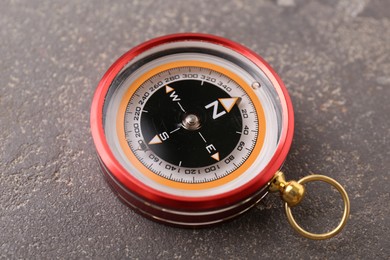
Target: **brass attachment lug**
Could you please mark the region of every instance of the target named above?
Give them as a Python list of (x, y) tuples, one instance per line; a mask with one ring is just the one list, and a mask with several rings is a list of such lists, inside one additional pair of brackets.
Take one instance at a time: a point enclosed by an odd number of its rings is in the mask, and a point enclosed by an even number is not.
[(291, 207), (295, 206), (299, 204), (303, 198), (305, 193), (305, 189), (303, 185), (295, 181), (286, 181), (285, 176), (282, 171), (278, 171), (270, 182), (269, 189), (270, 192), (278, 192), (279, 190), (282, 199)]

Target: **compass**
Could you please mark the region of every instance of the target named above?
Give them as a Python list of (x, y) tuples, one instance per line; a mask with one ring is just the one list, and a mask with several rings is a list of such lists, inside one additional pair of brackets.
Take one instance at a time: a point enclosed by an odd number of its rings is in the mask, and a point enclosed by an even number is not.
[(91, 113), (91, 130), (103, 173), (117, 195), (128, 205), (147, 217), (160, 222), (181, 226), (206, 226), (230, 219), (248, 210), (264, 197), (286, 157), (292, 141), (294, 125), (293, 107), (285, 86), (273, 69), (258, 55), (238, 43), (212, 35), (186, 33), (165, 36), (148, 41), (134, 48), (118, 59), (104, 75), (97, 88), (93, 101)]

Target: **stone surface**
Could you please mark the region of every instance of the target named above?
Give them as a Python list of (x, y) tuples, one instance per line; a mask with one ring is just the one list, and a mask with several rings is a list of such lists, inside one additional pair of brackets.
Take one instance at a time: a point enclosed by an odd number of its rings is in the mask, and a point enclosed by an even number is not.
[[(178, 259), (265, 259), (269, 258), (320, 259), (388, 259), (390, 255), (389, 232), (390, 219), (388, 182), (390, 133), (390, 31), (389, 4), (387, 0), (245, 1), (40, 1), (0, 1), (0, 194), (0, 258), (21, 259), (87, 258)], [(151, 222), (133, 212), (117, 199), (101, 176), (89, 130), (89, 110), (94, 89), (106, 69), (123, 53), (133, 46), (156, 36), (185, 31), (217, 34), (244, 44), (264, 57), (276, 70), (284, 81), (291, 95), (295, 109), (296, 127), (294, 142), (283, 169), (290, 178), (298, 178), (313, 172), (323, 173), (338, 180), (349, 192), (352, 206), (350, 220), (344, 231), (335, 238), (325, 241), (311, 241), (297, 236), (287, 224), (282, 204), (275, 196), (269, 196), (252, 210), (236, 220), (212, 228), (195, 230), (174, 228)], [(312, 185), (318, 196), (311, 196), (295, 213), (305, 226), (320, 230), (334, 226), (340, 216), (339, 198), (329, 188)]]

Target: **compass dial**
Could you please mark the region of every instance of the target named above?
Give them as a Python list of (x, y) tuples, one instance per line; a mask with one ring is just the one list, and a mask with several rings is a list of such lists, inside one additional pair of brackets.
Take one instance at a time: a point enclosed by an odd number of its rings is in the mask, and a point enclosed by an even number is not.
[[(209, 182), (223, 177), (238, 169), (249, 157), (258, 138), (259, 121), (254, 104), (241, 86), (231, 78), (215, 70), (205, 67), (184, 66), (176, 67), (178, 64), (171, 64), (172, 68), (163, 71), (144, 81), (132, 95), (127, 105), (124, 120), (124, 128), (127, 144), (138, 160), (153, 173), (172, 181), (187, 183), (200, 183)], [(187, 61), (188, 64), (194, 64), (194, 61)], [(140, 128), (135, 132), (135, 126)]]
[(126, 91), (120, 103), (117, 119), (117, 132), (121, 146), (127, 158), (146, 176), (167, 187), (195, 190), (205, 189), (225, 184), (241, 175), (258, 156), (264, 141), (266, 129), (265, 118), (262, 106), (255, 96), (252, 88), (236, 74), (220, 66), (203, 61), (189, 60), (182, 60), (163, 64), (140, 75)]
[(124, 55), (113, 64), (101, 81), (96, 92), (91, 112), (91, 128), (103, 171), (111, 184), (125, 202), (154, 219), (178, 225), (206, 225), (224, 220), (245, 211), (264, 195), (268, 183), (283, 162), (292, 141), (293, 121), (292, 109), (286, 90), (280, 80), (265, 61), (241, 45), (215, 36), (196, 34), (180, 34), (155, 39), (138, 46)]

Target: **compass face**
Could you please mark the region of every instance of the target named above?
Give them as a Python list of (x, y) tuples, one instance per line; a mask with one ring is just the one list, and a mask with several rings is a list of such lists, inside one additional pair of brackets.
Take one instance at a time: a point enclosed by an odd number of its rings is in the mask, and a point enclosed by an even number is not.
[(269, 177), (259, 180), (278, 149), (280, 138), (285, 134), (283, 128), (283, 99), (273, 85), (272, 74), (267, 75), (265, 71), (243, 55), (229, 48), (206, 41), (186, 40), (169, 42), (146, 48), (128, 61), (126, 57), (114, 64), (115, 72), (109, 71), (102, 83), (105, 87), (105, 94), (102, 100), (102, 117), (104, 138), (109, 148), (108, 155), (115, 160), (103, 164), (112, 173), (111, 167), (115, 167), (119, 173), (113, 175), (114, 180), (124, 185), (126, 190), (132, 190), (138, 187), (135, 193), (141, 192), (154, 198), (154, 191), (183, 200), (203, 198), (211, 196), (221, 196), (235, 190), (243, 189), (243, 193), (256, 193), (256, 188), (246, 189), (245, 184), (265, 185)]
[(266, 125), (263, 107), (256, 96), (252, 88), (238, 75), (217, 64), (196, 60), (184, 60), (185, 56), (180, 61), (159, 63), (151, 69), (140, 72), (127, 88), (123, 88), (116, 116), (116, 133), (121, 150), (126, 158), (141, 174), (164, 188), (190, 190), (203, 190), (222, 186), (242, 175), (258, 157), (262, 148), (266, 132)]
[[(141, 119), (141, 131), (145, 140), (149, 140), (149, 148), (159, 157), (172, 165), (195, 168), (209, 166), (224, 158), (234, 150), (240, 139), (242, 127), (242, 120), (240, 110), (235, 104), (240, 97), (232, 97), (221, 89), (211, 83), (194, 80), (182, 80), (165, 86), (152, 95), (143, 108)], [(201, 68), (191, 68), (200, 71)], [(127, 128), (125, 124), (125, 133)]]
[[(124, 130), (126, 141), (124, 145), (129, 147), (134, 155), (149, 171), (168, 180), (180, 183), (207, 183), (225, 177), (239, 168), (248, 158), (258, 140), (259, 121), (256, 109), (251, 99), (242, 87), (230, 77), (208, 67), (218, 68), (209, 64), (191, 61), (169, 64), (169, 70), (165, 64), (162, 71), (148, 78), (132, 93), (125, 110), (124, 121), (124, 127), (120, 126), (120, 130)], [(201, 66), (184, 66), (197, 63)], [(136, 126), (139, 130), (135, 131)]]

